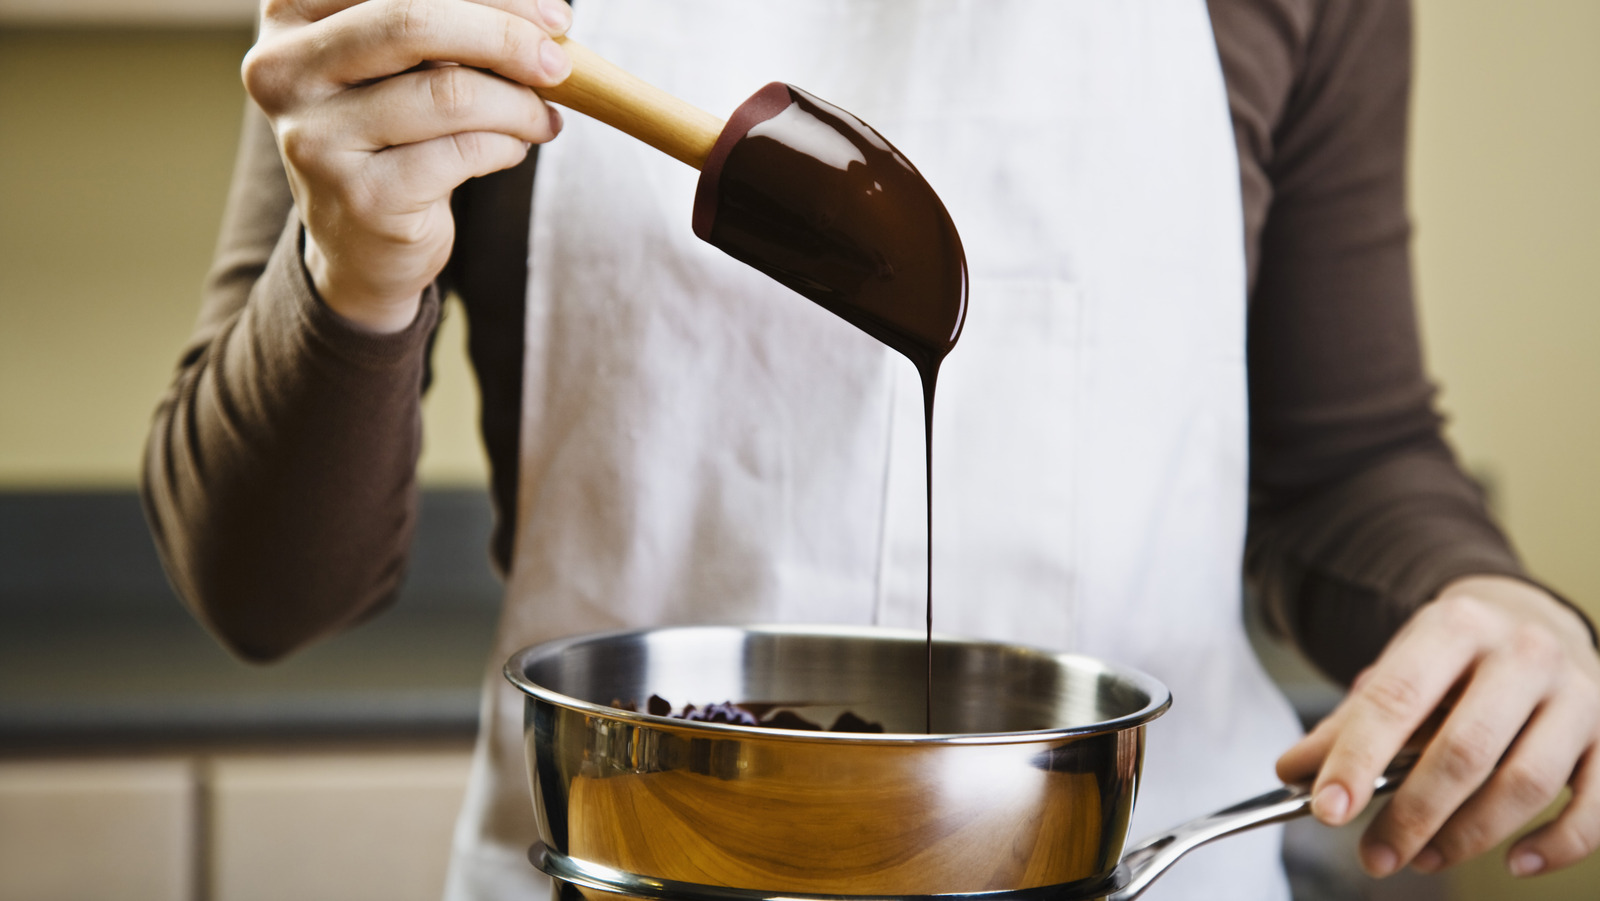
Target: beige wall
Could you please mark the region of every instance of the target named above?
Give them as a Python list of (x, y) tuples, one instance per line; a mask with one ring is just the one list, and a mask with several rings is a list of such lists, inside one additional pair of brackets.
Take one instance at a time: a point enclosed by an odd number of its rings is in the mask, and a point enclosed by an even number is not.
[[(226, 190), (244, 97), (237, 73), (250, 39), (247, 27), (222, 31), (162, 31), (0, 30), (0, 401), (0, 488), (134, 485), (146, 426), (195, 317), (199, 285), (208, 263)], [(452, 317), (437, 354), (439, 387), (428, 399), (429, 439), (423, 470), (429, 482), (483, 483), (484, 464), (475, 435), (476, 406), (461, 347), (460, 317)]]
[(1414, 185), (1422, 306), (1430, 361), (1444, 387), (1443, 405), (1455, 418), (1452, 432), (1467, 462), (1492, 477), (1505, 521), (1533, 568), (1567, 593), (1600, 613), (1600, 389), (1600, 51), (1600, 4), (1589, 0), (1424, 0), (1419, 5), (1419, 72), (1416, 99)]
[[(1442, 404), (1453, 417), (1452, 434), (1467, 464), (1491, 477), (1502, 518), (1534, 571), (1600, 616), (1600, 360), (1600, 47), (1600, 4), (1590, 0), (1418, 0), (1419, 64), (1415, 106), (1413, 181), (1421, 302), (1430, 363), (1443, 387)], [(1506, 876), (1497, 854), (1463, 867), (1454, 880), (1464, 901), (1534, 897), (1578, 901), (1600, 896), (1600, 858), (1525, 885)]]
[(236, 70), (249, 35), (241, 33), (148, 34), (0, 31), (0, 264), (0, 486), (132, 483), (142, 431), (192, 318), (198, 280), (206, 264), (226, 185), (240, 101)]

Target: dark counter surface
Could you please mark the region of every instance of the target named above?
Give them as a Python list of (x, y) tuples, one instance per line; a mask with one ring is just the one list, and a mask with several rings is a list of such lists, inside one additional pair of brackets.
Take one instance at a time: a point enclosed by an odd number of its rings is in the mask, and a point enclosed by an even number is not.
[(40, 492), (0, 494), (0, 753), (145, 745), (258, 743), (306, 740), (469, 738), (476, 730), (480, 684), (485, 674), (501, 588), (488, 563), (489, 506), (481, 491), (439, 490), (425, 493), (412, 572), (396, 606), (368, 623), (270, 666), (248, 664), (231, 657), (189, 616), (165, 583), (133, 492)]

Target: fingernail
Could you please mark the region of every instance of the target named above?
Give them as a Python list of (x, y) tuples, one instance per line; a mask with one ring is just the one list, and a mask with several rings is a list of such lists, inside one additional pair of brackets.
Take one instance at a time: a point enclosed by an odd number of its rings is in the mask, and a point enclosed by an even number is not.
[(564, 79), (570, 72), (570, 60), (564, 49), (552, 41), (542, 41), (539, 52), (541, 64), (548, 76), (557, 79)]
[(1342, 825), (1350, 805), (1350, 797), (1343, 787), (1337, 784), (1329, 784), (1316, 793), (1312, 802), (1312, 811), (1318, 820), (1330, 825)]
[(1509, 870), (1514, 876), (1521, 877), (1534, 875), (1542, 871), (1546, 865), (1546, 861), (1539, 853), (1532, 851), (1521, 851), (1513, 854), (1509, 862)]
[(567, 4), (558, 0), (539, 0), (539, 9), (547, 25), (554, 29), (556, 34), (563, 34), (571, 25), (571, 11)]
[(558, 109), (553, 106), (548, 107), (549, 113), (550, 128), (553, 135), (561, 132), (564, 126), (564, 121)]
[(1380, 878), (1390, 875), (1398, 868), (1398, 854), (1386, 844), (1376, 843), (1366, 847), (1362, 851), (1362, 859), (1363, 867), (1370, 876)]
[(1420, 852), (1412, 862), (1411, 868), (1421, 873), (1431, 874), (1439, 870), (1443, 864), (1443, 855), (1434, 848), (1429, 847)]

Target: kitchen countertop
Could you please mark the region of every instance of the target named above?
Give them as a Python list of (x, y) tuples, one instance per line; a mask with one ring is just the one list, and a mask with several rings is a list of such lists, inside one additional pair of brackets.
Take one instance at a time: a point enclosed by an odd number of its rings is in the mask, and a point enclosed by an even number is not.
[(476, 732), (479, 692), (487, 667), (500, 590), (486, 557), (491, 513), (481, 491), (445, 490), (425, 492), (411, 572), (396, 605), (370, 622), (271, 665), (252, 665), (233, 658), (193, 620), (168, 588), (145, 529), (137, 498), (132, 492), (53, 492), (0, 494), (0, 753), (138, 746), (386, 739), (469, 739)]
[(479, 695), (494, 619), (480, 615), (395, 612), (276, 664), (259, 666), (236, 661), (186, 615), (74, 622), (7, 622), (0, 629), (0, 752), (43, 748), (377, 738), (470, 738), (476, 731)]

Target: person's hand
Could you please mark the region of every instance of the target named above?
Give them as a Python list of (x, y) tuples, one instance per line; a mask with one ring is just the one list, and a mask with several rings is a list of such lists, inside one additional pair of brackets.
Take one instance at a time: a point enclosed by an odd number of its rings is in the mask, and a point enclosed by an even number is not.
[(1558, 816), (1514, 844), (1507, 857), (1510, 871), (1521, 877), (1574, 864), (1600, 846), (1600, 660), (1578, 615), (1536, 587), (1512, 578), (1481, 576), (1456, 580), (1410, 619), (1333, 713), (1279, 759), (1278, 773), (1286, 782), (1314, 778), (1312, 812), (1322, 822), (1339, 826), (1356, 817), (1371, 800), (1373, 781), (1415, 734), (1428, 740), (1411, 774), (1363, 835), (1360, 846), (1361, 865), (1373, 876), (1387, 875), (1406, 865), (1429, 873), (1488, 851), (1546, 809), (1569, 784), (1572, 796)]
[(550, 36), (562, 34), (570, 23), (570, 10), (559, 0), (263, 0), (260, 36), (242, 65), (246, 88), (271, 121), (305, 231), (304, 261), (318, 292), (331, 309), (373, 331), (398, 331), (414, 320), (422, 291), (447, 262), (454, 236), (449, 196), (466, 179), (517, 165), (533, 144), (550, 140), (560, 128), (560, 117), (532, 91), (564, 80), (571, 63)]

